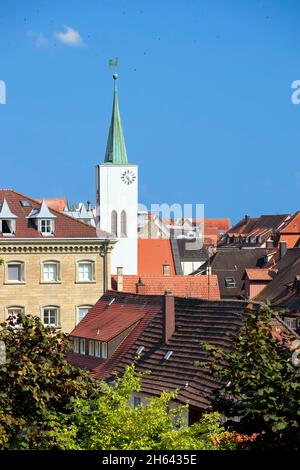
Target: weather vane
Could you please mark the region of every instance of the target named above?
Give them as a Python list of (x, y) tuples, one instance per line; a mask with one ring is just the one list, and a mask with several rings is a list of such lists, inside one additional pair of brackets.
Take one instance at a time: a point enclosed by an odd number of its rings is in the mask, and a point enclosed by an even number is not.
[(108, 62), (108, 66), (110, 67), (114, 67), (116, 73), (116, 70), (118, 66), (118, 57), (114, 58), (116, 59), (110, 59)]

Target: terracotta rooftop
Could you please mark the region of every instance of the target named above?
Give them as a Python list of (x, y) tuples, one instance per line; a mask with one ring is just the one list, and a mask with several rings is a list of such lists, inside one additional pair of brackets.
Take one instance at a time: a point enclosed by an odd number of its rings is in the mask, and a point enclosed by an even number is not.
[[(151, 295), (163, 295), (166, 290), (170, 290), (176, 296), (201, 298), (220, 299), (220, 295), (217, 275), (205, 276), (185, 276), (181, 275), (163, 276), (144, 275), (139, 276), (129, 275), (123, 275), (123, 291), (125, 292), (136, 293), (136, 284), (140, 279), (145, 286), (143, 288), (143, 293)], [(112, 287), (117, 290), (117, 277), (112, 275)]]
[[(211, 359), (199, 347), (199, 342), (207, 342), (230, 350), (234, 339), (240, 330), (247, 316), (246, 308), (258, 310), (258, 304), (241, 301), (212, 301), (196, 299), (186, 299), (175, 297), (175, 330), (166, 345), (163, 339), (163, 324), (164, 296), (147, 296), (112, 292), (108, 292), (98, 301), (105, 305), (114, 297), (119, 309), (124, 309), (130, 317), (138, 308), (144, 312), (142, 318), (114, 352), (110, 358), (104, 362), (100, 360), (97, 366), (92, 369), (92, 374), (98, 379), (109, 379), (114, 371), (122, 373), (125, 367), (137, 359), (136, 364), (137, 370), (143, 372), (148, 371), (152, 373), (143, 377), (141, 391), (147, 394), (158, 395), (165, 391), (173, 391), (178, 390), (178, 402), (187, 403), (202, 410), (208, 409), (214, 392), (219, 387), (219, 383), (202, 367), (196, 365), (195, 361)], [(76, 358), (79, 354), (71, 354), (69, 358), (71, 362), (76, 363)], [(138, 347), (145, 347), (137, 360)], [(167, 360), (165, 354), (172, 350), (171, 356)], [(104, 311), (102, 306), (99, 312), (100, 317)], [(86, 316), (91, 316), (91, 310)], [(94, 315), (94, 322), (98, 321)]]
[(291, 219), (280, 232), (282, 234), (298, 234), (300, 237), (300, 211), (297, 211)]
[[(5, 198), (11, 211), (17, 216), (16, 221), (16, 232), (15, 236), (9, 236), (10, 241), (16, 238), (48, 238), (41, 234), (27, 217), (31, 213), (33, 209), (39, 209), (40, 205), (36, 200), (28, 197), (13, 190), (7, 189), (2, 189), (0, 192), (0, 204), (2, 204)], [(50, 238), (97, 238), (95, 237), (105, 238), (112, 237), (112, 235), (103, 231), (96, 233), (96, 229), (80, 221), (74, 219), (60, 212), (50, 209), (50, 211), (55, 217), (55, 233)], [(0, 239), (9, 238), (1, 233), (0, 234)]]
[(250, 280), (272, 280), (272, 278), (269, 273), (269, 269), (259, 268), (255, 268), (253, 269), (247, 269), (245, 270), (245, 274), (248, 278)]
[[(49, 209), (52, 209), (58, 212), (62, 212), (65, 208), (67, 205), (67, 198), (65, 197), (61, 198), (48, 198), (44, 199)], [(42, 203), (43, 199), (35, 199), (37, 202)]]
[(276, 214), (274, 215), (263, 215), (258, 218), (252, 218), (248, 216), (240, 220), (237, 224), (232, 227), (227, 231), (226, 235), (231, 236), (254, 237), (266, 237), (275, 232), (279, 231), (290, 218), (290, 214), (282, 214), (278, 215)]
[(163, 264), (169, 264), (170, 268), (170, 274), (175, 275), (174, 263), (171, 246), (170, 239), (139, 238), (138, 241), (138, 273), (142, 276), (146, 274), (149, 275), (163, 275)]

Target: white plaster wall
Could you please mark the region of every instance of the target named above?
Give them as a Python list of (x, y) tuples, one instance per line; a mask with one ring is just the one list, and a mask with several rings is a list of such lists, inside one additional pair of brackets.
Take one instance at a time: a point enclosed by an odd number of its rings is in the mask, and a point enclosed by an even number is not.
[[(118, 240), (111, 254), (111, 273), (116, 275), (117, 267), (124, 267), (124, 274), (137, 274), (137, 223), (138, 201), (138, 169), (137, 165), (127, 164), (129, 165), (121, 165), (103, 164), (96, 167), (97, 177), (97, 198), (96, 202), (97, 208), (97, 212), (100, 216), (100, 229), (111, 232), (111, 214), (114, 209), (118, 215)], [(125, 209), (127, 216), (127, 238), (120, 238), (121, 228), (121, 211)], [(128, 185), (123, 182), (121, 178), (123, 173), (128, 170), (132, 171), (135, 175), (135, 179), (132, 183)]]

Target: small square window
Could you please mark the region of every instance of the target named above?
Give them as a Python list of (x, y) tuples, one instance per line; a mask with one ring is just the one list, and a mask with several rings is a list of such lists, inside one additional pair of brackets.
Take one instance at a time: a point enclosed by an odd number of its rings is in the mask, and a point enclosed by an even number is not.
[(236, 282), (234, 278), (232, 277), (225, 277), (225, 287), (230, 288), (235, 288), (236, 286)]
[(41, 219), (40, 222), (40, 232), (43, 234), (51, 234), (53, 231), (53, 221), (50, 219)]
[(78, 307), (77, 319), (77, 323), (78, 323), (86, 316), (88, 312), (91, 307), (87, 306), (82, 306), (84, 307)]

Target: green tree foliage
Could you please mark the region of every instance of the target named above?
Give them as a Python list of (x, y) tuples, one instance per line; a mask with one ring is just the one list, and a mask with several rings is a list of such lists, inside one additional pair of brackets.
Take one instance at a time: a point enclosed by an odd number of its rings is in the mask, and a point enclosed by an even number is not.
[(87, 373), (73, 367), (65, 360), (67, 341), (66, 335), (44, 327), (39, 318), (21, 315), (17, 326), (15, 319), (11, 317), (7, 323), (1, 324), (0, 339), (5, 342), (7, 362), (0, 366), (0, 448), (50, 448), (55, 446), (56, 435), (65, 431), (62, 427), (60, 417), (65, 415), (70, 398), (91, 398), (97, 387)]
[(281, 340), (275, 339), (272, 333), (272, 323), (275, 318), (275, 314), (266, 304), (261, 310), (258, 316), (250, 313), (244, 329), (238, 337), (232, 351), (226, 351), (220, 348), (209, 345), (203, 345), (204, 349), (216, 359), (205, 364), (209, 371), (213, 373), (224, 384), (219, 391), (213, 406), (218, 411), (230, 417), (240, 416), (240, 423), (233, 425), (235, 429), (243, 433), (257, 433), (258, 437), (253, 445), (264, 448), (299, 448), (300, 444), (300, 379), (299, 370), (292, 363), (292, 353)]
[(160, 397), (151, 398), (145, 406), (132, 407), (129, 403), (131, 395), (140, 390), (142, 376), (135, 371), (134, 365), (128, 367), (122, 377), (118, 377), (110, 384), (90, 379), (89, 374), (73, 367), (65, 361), (68, 340), (65, 335), (44, 327), (39, 318), (21, 315), (17, 327), (12, 317), (7, 324), (1, 324), (0, 340), (5, 342), (8, 361), (0, 366), (0, 448), (9, 449), (197, 449), (218, 449), (234, 447), (231, 434), (225, 432), (220, 423), (220, 417), (218, 413), (205, 414), (201, 421), (189, 427), (182, 426), (187, 406), (178, 406), (174, 408), (171, 404), (176, 397), (176, 393), (165, 393)]
[(201, 421), (189, 427), (184, 425), (187, 406), (171, 406), (172, 401), (176, 398), (176, 393), (164, 393), (159, 397), (153, 397), (148, 399), (146, 404), (133, 407), (128, 404), (132, 394), (140, 390), (142, 376), (135, 373), (134, 364), (126, 369), (123, 376), (118, 378), (111, 384), (102, 383), (101, 393), (97, 399), (89, 403), (81, 399), (76, 400), (72, 405), (73, 411), (71, 421), (76, 425), (77, 433), (74, 441), (79, 448), (91, 450), (107, 450), (120, 449), (124, 450), (175, 449), (204, 449), (231, 448), (233, 444), (229, 434), (226, 434), (220, 424), (220, 417), (218, 413), (204, 415)]

